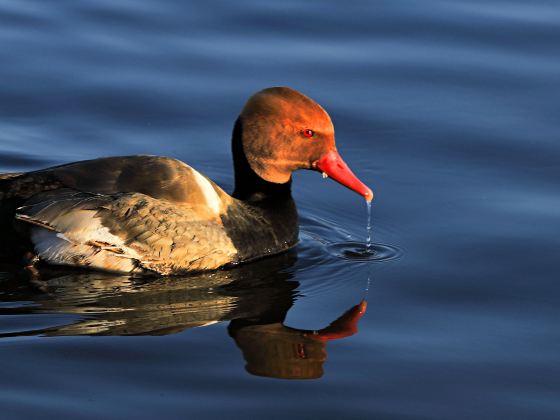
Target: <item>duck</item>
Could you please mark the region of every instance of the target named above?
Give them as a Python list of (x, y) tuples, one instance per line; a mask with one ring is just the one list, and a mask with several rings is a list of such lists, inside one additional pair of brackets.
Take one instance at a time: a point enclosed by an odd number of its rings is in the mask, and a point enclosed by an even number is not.
[(225, 268), (289, 250), (297, 244), (299, 227), (297, 210), (291, 193), (292, 173), (301, 169), (314, 170), (354, 191), (370, 202), (373, 197), (372, 190), (356, 177), (337, 151), (333, 124), (329, 115), (318, 103), (296, 90), (286, 87), (271, 87), (257, 92), (249, 98), (234, 124), (231, 144), (234, 172), (234, 189), (231, 196), (210, 179), (182, 161), (169, 157), (145, 155), (106, 157), (70, 163), (30, 172), (0, 174), (0, 228), (3, 232), (5, 248), (13, 249), (16, 242), (32, 256), (33, 264), (40, 262), (56, 266), (69, 266), (129, 274), (178, 275)]

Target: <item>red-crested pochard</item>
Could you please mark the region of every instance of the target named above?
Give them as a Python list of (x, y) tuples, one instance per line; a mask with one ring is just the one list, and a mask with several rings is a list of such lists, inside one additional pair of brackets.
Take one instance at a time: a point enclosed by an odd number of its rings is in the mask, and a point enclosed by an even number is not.
[(353, 174), (336, 150), (333, 125), (327, 112), (313, 100), (288, 87), (274, 87), (260, 91), (249, 99), (237, 120), (233, 131), (232, 146), (235, 176), (235, 189), (231, 196), (209, 179), (181, 161), (167, 157), (145, 156), (111, 157), (72, 163), (27, 173), (0, 175), (0, 226), (4, 232), (4, 246), (13, 247), (9, 241), (16, 236), (24, 241), (40, 260), (51, 264), (87, 267), (117, 272), (175, 274), (212, 269), (248, 261), (287, 250), (296, 244), (298, 237), (298, 221), (296, 208), (291, 195), (291, 174), (299, 168), (319, 171), (358, 193), (371, 202), (373, 192)]

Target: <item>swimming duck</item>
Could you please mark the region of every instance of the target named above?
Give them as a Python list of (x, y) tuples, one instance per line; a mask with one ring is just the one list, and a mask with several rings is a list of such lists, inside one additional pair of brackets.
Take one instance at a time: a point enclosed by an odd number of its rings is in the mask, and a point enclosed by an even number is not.
[(50, 264), (84, 267), (117, 272), (167, 275), (214, 269), (282, 252), (294, 246), (298, 239), (298, 220), (296, 207), (291, 195), (291, 172), (300, 169), (316, 170), (355, 191), (369, 201), (373, 198), (372, 191), (354, 175), (339, 155), (335, 145), (333, 124), (327, 112), (312, 99), (288, 87), (273, 87), (258, 92), (248, 100), (234, 126), (232, 144), (235, 178), (234, 192), (231, 196), (208, 178), (181, 161), (169, 157), (149, 156), (110, 157), (72, 163), (26, 173), (0, 175), (0, 221), (6, 242), (10, 231), (32, 248), (37, 259)]

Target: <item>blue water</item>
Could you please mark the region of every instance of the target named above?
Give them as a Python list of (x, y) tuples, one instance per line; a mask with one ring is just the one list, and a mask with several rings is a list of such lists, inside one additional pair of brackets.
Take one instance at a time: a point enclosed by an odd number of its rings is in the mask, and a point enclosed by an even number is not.
[[(146, 282), (108, 275), (67, 273), (42, 284), (27, 284), (6, 268), (0, 275), (0, 405), (3, 418), (63, 417), (82, 418), (215, 418), (560, 419), (560, 333), (559, 329), (560, 173), (560, 9), (557, 1), (318, 1), (236, 1), (194, 2), (141, 0), (97, 1), (0, 0), (0, 172), (28, 170), (100, 156), (148, 153), (181, 158), (231, 191), (232, 183), (229, 144), (233, 122), (249, 95), (267, 86), (288, 85), (312, 97), (328, 110), (336, 126), (338, 149), (352, 169), (373, 189), (373, 242), (394, 247), (394, 257), (379, 263), (349, 256), (345, 244), (365, 244), (367, 216), (362, 198), (314, 172), (296, 173), (293, 188), (301, 219), (301, 242), (294, 252), (227, 272)], [(325, 327), (366, 298), (368, 307), (354, 335), (323, 343), (309, 341), (309, 334)], [(277, 379), (284, 374), (315, 379)]]

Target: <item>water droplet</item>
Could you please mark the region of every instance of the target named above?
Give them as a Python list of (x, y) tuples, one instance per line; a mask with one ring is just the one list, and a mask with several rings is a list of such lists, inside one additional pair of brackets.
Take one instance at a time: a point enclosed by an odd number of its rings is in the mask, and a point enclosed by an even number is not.
[(371, 235), (371, 202), (366, 201), (368, 218), (367, 221), (367, 226), (366, 231), (367, 229), (366, 248), (366, 252), (370, 252), (372, 238)]

